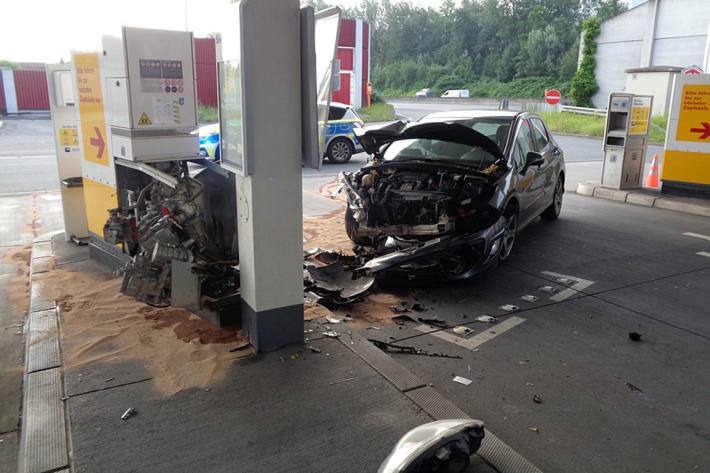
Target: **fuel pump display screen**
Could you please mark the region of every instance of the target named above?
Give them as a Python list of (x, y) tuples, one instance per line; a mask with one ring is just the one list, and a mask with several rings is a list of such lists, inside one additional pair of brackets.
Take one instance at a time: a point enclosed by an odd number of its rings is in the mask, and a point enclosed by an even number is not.
[(182, 61), (176, 60), (144, 59), (139, 59), (139, 73), (141, 79), (183, 79)]

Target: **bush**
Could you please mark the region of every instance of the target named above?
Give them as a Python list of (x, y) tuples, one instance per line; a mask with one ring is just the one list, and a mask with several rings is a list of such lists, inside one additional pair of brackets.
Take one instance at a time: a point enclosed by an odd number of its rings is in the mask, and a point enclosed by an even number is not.
[(366, 107), (358, 109), (358, 113), (364, 122), (374, 122), (391, 121), (396, 119), (393, 106), (382, 102), (373, 102), (370, 107)]
[(202, 124), (206, 124), (215, 123), (218, 121), (218, 112), (217, 108), (212, 107), (198, 106), (198, 123)]
[(601, 23), (599, 17), (593, 17), (586, 20), (582, 24), (583, 36), (584, 40), (581, 63), (571, 82), (571, 93), (576, 106), (589, 107), (593, 106), (591, 99), (599, 89), (595, 77), (596, 57), (597, 45), (596, 40), (600, 33), (600, 27)]

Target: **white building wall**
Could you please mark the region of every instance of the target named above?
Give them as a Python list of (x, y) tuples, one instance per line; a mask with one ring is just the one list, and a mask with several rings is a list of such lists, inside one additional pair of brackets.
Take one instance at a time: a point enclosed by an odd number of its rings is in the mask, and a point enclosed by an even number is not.
[(598, 41), (596, 77), (600, 89), (592, 99), (596, 107), (606, 107), (609, 93), (624, 91), (626, 80), (625, 69), (652, 66), (670, 66), (685, 67), (694, 64), (705, 67), (710, 27), (710, 0), (649, 0), (603, 23)]
[(592, 100), (595, 106), (599, 108), (606, 108), (608, 101), (608, 97), (611, 92), (623, 92), (626, 80), (625, 70), (630, 68), (639, 67), (639, 63), (643, 44), (644, 27), (648, 13), (648, 3), (645, 3), (603, 23), (597, 41), (596, 67), (595, 74), (599, 89)]

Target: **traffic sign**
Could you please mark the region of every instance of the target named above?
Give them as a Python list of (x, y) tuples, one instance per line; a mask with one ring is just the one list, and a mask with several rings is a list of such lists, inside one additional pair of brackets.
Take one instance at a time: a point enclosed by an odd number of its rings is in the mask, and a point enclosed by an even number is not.
[(561, 94), (559, 90), (557, 89), (553, 88), (551, 89), (547, 89), (545, 92), (545, 96), (544, 96), (546, 103), (550, 105), (554, 105), (560, 102), (561, 98)]
[(687, 75), (696, 75), (701, 74), (703, 73), (703, 69), (699, 66), (695, 65), (692, 65), (687, 67), (682, 70), (682, 74)]

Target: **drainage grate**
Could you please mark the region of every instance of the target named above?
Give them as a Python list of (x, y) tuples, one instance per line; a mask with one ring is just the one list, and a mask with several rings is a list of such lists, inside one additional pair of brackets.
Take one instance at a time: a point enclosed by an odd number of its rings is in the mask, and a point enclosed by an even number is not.
[(56, 470), (68, 466), (67, 442), (65, 428), (65, 420), (62, 399), (62, 389), (60, 367), (28, 374), (27, 379), (25, 403), (20, 449), (20, 473), (42, 473)]

